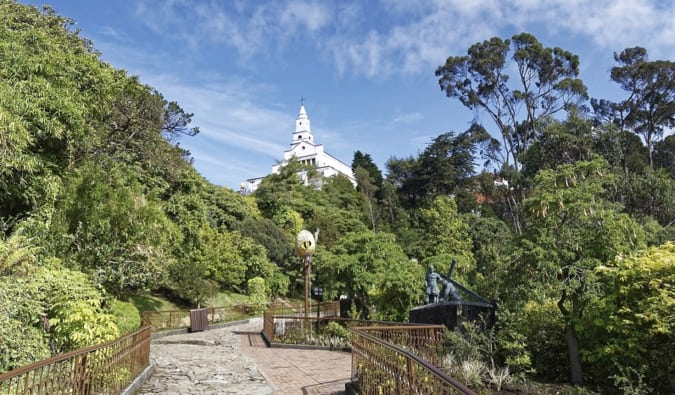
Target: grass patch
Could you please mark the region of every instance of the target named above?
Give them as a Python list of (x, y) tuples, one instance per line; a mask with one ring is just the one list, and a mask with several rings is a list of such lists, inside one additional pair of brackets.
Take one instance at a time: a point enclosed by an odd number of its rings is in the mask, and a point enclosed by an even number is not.
[(206, 302), (204, 307), (217, 307), (238, 305), (245, 304), (251, 304), (250, 299), (248, 295), (234, 293), (230, 292), (222, 291), (209, 298)]
[(131, 304), (132, 302), (140, 312), (147, 311), (158, 311), (175, 310), (182, 309), (175, 304), (161, 296), (157, 296), (149, 294), (145, 295), (140, 295), (130, 297)]
[[(159, 294), (145, 294), (147, 295), (134, 296), (130, 298), (130, 302), (134, 304), (140, 312), (147, 311), (162, 311), (188, 309), (196, 308), (198, 306), (186, 306), (179, 303), (174, 303), (163, 295)], [(221, 291), (216, 294), (203, 303), (201, 307), (223, 307), (247, 304), (252, 304), (248, 295), (225, 291)]]

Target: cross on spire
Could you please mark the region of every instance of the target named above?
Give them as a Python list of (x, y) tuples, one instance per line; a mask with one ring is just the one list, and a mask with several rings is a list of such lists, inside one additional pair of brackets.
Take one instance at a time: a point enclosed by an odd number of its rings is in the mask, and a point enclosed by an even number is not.
[(301, 96), (300, 100), (301, 102), (301, 106), (304, 105), (304, 96)]

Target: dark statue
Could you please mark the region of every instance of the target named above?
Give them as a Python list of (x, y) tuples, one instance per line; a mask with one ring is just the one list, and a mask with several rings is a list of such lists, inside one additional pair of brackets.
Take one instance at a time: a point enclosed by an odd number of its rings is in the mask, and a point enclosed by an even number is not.
[[(433, 265), (429, 265), (425, 278), (425, 304), (414, 308), (409, 311), (409, 322), (413, 323), (436, 324), (445, 325), (448, 329), (453, 330), (463, 321), (476, 322), (489, 328), (494, 323), (495, 309), (493, 305), (479, 295), (452, 279), (452, 274), (457, 262), (453, 258), (448, 274), (444, 276), (436, 272)], [(460, 299), (460, 290), (463, 295)]]
[[(453, 259), (450, 269), (448, 273), (447, 278), (435, 272), (435, 269), (433, 265), (429, 265), (429, 269), (426, 275), (425, 280), (426, 293), (425, 304), (452, 301), (460, 301), (459, 293), (450, 280), (453, 271), (457, 261)], [(439, 283), (443, 284), (443, 294), (439, 299), (440, 292)]]

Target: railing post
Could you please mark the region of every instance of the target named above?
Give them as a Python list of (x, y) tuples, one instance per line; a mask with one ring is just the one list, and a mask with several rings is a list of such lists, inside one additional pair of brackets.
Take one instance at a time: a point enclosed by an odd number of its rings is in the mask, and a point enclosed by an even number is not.
[(85, 389), (86, 387), (85, 383), (86, 377), (86, 365), (87, 361), (88, 353), (84, 353), (82, 356), (81, 369), (81, 374), (79, 375), (78, 382), (79, 392), (81, 395), (85, 395), (86, 393)]
[(415, 394), (416, 382), (413, 360), (406, 356), (408, 375), (409, 388), (409, 392), (411, 395)]

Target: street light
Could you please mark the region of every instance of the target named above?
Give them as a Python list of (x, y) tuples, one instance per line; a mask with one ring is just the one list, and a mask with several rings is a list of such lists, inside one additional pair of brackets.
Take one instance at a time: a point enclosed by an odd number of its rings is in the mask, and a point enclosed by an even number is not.
[(304, 314), (305, 319), (307, 319), (309, 314), (309, 279), (311, 272), (311, 262), (316, 246), (316, 242), (313, 234), (306, 230), (301, 230), (296, 237), (296, 252), (301, 259), (303, 268), (304, 284), (305, 309)]

